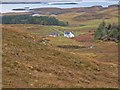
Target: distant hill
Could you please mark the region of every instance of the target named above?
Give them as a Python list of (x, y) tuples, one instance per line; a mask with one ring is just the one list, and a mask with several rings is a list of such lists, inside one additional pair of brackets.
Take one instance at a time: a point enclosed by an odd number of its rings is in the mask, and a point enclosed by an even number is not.
[(108, 9), (112, 7), (114, 8), (118, 8), (118, 5), (110, 5), (107, 7), (97, 6), (87, 7), (73, 8), (68, 8), (64, 9), (58, 8), (39, 8), (31, 9), (35, 11), (36, 11), (41, 14), (57, 14), (55, 15), (66, 13), (72, 12), (76, 13), (79, 12), (77, 13), (82, 12), (97, 12), (103, 10)]
[(0, 2), (3, 4), (45, 4), (45, 2)]
[[(89, 30), (94, 29), (100, 24), (102, 20), (105, 20), (109, 22), (112, 21), (112, 23), (117, 23), (118, 21), (118, 16), (119, 18), (118, 11), (118, 5), (110, 5), (107, 7), (103, 7), (98, 5), (98, 6), (87, 7), (73, 8), (65, 8), (67, 9), (63, 8), (65, 9), (61, 8), (40, 8), (30, 9), (36, 13), (44, 16), (44, 15), (46, 16), (50, 16), (50, 17), (52, 16), (56, 18), (61, 21), (66, 22), (70, 23), (69, 24), (69, 25), (76, 26), (87, 26), (89, 23)], [(27, 12), (23, 13), (6, 13), (2, 14), (3, 16), (5, 15), (9, 16), (7, 15), (29, 15), (27, 14), (32, 15), (33, 13), (31, 12)], [(93, 28), (93, 25), (92, 22), (93, 23), (95, 24)], [(90, 28), (91, 26), (92, 28)]]
[(74, 2), (62, 3), (63, 2), (59, 3), (49, 3), (47, 4), (54, 5), (70, 5), (71, 3), (71, 5), (75, 4), (79, 4)]

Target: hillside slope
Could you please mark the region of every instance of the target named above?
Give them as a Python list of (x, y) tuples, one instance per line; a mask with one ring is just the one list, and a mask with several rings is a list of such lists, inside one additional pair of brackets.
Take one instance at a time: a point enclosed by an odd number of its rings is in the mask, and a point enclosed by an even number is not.
[[(2, 25), (3, 33), (3, 87), (7, 87), (24, 88), (39, 87), (37, 88), (44, 87), (46, 88), (51, 87), (80, 87), (117, 87), (117, 81), (118, 77), (117, 70), (117, 58), (113, 58), (113, 60), (109, 61), (109, 58), (105, 58), (104, 57), (102, 53), (106, 53), (106, 55), (113, 53), (114, 56), (117, 57), (117, 52), (116, 54), (117, 46), (113, 43), (105, 43), (104, 46), (99, 47), (99, 49), (94, 50), (97, 54), (102, 56), (97, 57), (94, 53), (90, 53), (89, 50), (85, 52), (84, 49), (78, 49), (78, 51), (76, 51), (70, 50), (70, 51), (63, 49), (56, 48), (55, 46), (48, 43), (45, 43), (46, 40), (49, 41), (47, 38), (36, 35), (31, 34), (26, 30), (24, 31), (19, 29), (15, 26), (7, 26)], [(114, 49), (103, 49), (106, 47), (111, 46), (112, 44)], [(108, 62), (106, 62), (102, 61), (102, 57), (104, 60), (108, 59)]]

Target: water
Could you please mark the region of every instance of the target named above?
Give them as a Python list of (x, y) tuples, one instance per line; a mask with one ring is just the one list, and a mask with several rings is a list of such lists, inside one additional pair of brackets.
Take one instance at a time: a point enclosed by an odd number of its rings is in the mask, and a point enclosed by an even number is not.
[[(3, 7), (1, 8), (0, 9), (1, 14), (2, 13), (15, 12), (25, 12), (23, 11), (13, 11), (12, 9), (20, 8), (29, 7), (31, 8), (29, 9), (38, 8), (50, 8), (48, 7), (52, 8), (50, 7), (57, 8), (71, 8), (84, 7), (88, 7), (96, 5), (103, 5), (101, 6), (106, 7), (111, 4), (111, 3), (107, 2), (78, 2), (78, 4), (73, 4), (59, 5), (43, 4), (1, 4), (0, 7)], [(116, 3), (112, 3), (113, 4), (118, 4)]]

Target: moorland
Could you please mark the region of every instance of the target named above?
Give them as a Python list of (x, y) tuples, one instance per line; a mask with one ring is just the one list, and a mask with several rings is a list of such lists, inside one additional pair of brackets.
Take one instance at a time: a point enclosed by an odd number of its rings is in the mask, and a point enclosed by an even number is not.
[[(104, 40), (98, 40), (94, 38), (95, 32), (99, 26), (103, 21), (107, 23), (114, 24), (118, 25), (118, 20), (119, 16), (118, 11), (118, 5), (111, 5), (108, 7), (95, 6), (91, 7), (71, 8), (67, 9), (51, 8), (45, 8), (33, 9), (38, 12), (39, 12), (39, 16), (55, 17), (58, 21), (67, 23), (67, 25), (57, 25), (35, 24), (31, 23), (27, 24), (15, 24), (17, 23), (9, 24), (2, 24), (3, 42), (2, 40), (3, 58), (3, 87), (8, 88), (14, 87), (15, 88), (43, 88), (94, 88), (94, 87), (98, 88), (102, 87), (103, 88), (118, 88), (118, 43), (114, 41)], [(32, 13), (6, 13), (8, 14), (3, 14), (3, 16), (29, 15)], [(64, 32), (71, 32), (76, 36), (73, 38), (68, 38), (64, 37)], [(59, 34), (59, 36), (53, 37), (49, 35), (54, 32)]]

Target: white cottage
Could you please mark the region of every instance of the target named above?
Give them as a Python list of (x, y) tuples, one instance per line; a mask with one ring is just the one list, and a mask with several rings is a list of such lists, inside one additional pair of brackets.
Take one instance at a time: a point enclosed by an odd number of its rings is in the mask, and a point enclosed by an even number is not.
[(24, 7), (25, 11), (26, 12), (30, 12), (30, 8), (28, 7)]
[(39, 17), (41, 15), (39, 14), (34, 14), (31, 16), (35, 17)]
[(73, 33), (71, 32), (64, 32), (64, 37), (70, 38), (75, 37)]

